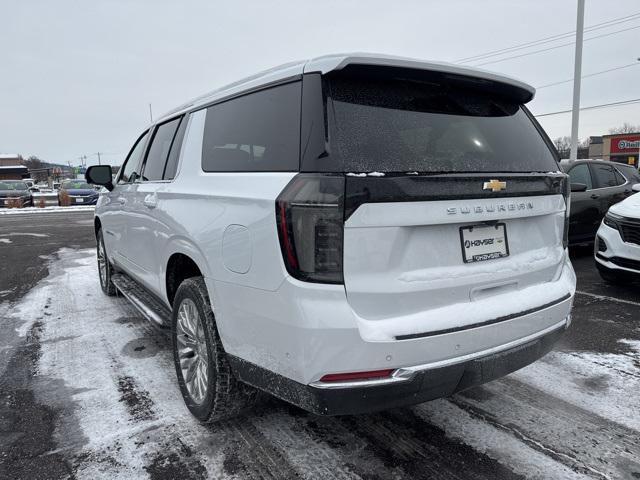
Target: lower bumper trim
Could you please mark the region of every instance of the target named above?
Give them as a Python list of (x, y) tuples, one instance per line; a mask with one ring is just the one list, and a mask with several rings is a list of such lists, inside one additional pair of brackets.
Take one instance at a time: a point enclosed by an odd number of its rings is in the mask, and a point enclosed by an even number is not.
[(366, 413), (397, 407), (412, 405), (439, 398), (449, 396), (460, 391), (506, 375), (526, 366), (548, 353), (564, 333), (567, 320), (563, 320), (559, 326), (554, 326), (552, 331), (541, 332), (539, 337), (518, 344), (477, 357), (453, 359), (448, 363), (444, 362), (417, 367), (407, 378), (384, 384), (332, 389), (302, 384), (234, 356), (227, 355), (234, 373), (239, 380), (265, 391), (283, 400), (320, 415), (346, 415)]

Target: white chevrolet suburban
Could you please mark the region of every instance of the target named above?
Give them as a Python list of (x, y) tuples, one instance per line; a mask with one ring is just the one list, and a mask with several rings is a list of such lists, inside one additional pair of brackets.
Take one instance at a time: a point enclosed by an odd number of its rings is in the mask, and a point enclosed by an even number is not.
[(253, 402), (261, 390), (315, 413), (330, 415), (360, 413), (428, 401), (497, 378), (529, 364), (548, 352), (569, 325), (576, 280), (567, 252), (569, 186), (551, 142), (524, 105), (535, 95), (533, 87), (500, 75), (461, 66), (376, 55), (333, 55), (281, 66), (214, 91), (165, 115), (140, 135), (113, 182), (109, 166), (93, 166), (86, 172), (87, 181), (104, 186), (95, 213), (99, 276), (105, 294), (121, 293), (149, 319), (171, 330), (178, 383), (189, 410), (203, 423), (234, 415)]

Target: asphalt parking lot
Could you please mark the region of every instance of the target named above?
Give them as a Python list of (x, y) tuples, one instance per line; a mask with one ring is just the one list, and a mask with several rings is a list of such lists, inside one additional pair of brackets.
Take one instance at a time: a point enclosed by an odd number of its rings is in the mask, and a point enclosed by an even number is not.
[(333, 418), (317, 417), (273, 399), (241, 418), (204, 428), (189, 415), (177, 388), (169, 344), (165, 336), (146, 323), (124, 299), (104, 297), (99, 287), (93, 247), (92, 214), (84, 212), (0, 216), (0, 479), (71, 478), (187, 478), (351, 478), (374, 479), (558, 478), (640, 479), (640, 283), (614, 287), (603, 283), (596, 272), (589, 249), (573, 249), (572, 258), (579, 279), (572, 326), (555, 350), (538, 362), (507, 377), (443, 400), (371, 415)]

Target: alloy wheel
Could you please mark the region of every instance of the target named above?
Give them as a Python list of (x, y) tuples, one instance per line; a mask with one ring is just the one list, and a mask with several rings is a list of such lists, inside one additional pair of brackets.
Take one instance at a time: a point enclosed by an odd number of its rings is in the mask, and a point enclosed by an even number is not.
[(198, 404), (203, 402), (207, 393), (209, 360), (205, 335), (203, 325), (195, 303), (187, 298), (182, 301), (178, 310), (177, 327), (177, 343), (180, 366), (185, 385), (193, 401)]

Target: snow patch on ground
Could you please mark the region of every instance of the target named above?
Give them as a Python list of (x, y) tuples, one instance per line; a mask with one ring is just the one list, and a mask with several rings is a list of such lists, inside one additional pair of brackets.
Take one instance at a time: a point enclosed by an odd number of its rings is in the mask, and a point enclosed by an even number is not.
[(437, 400), (419, 406), (415, 408), (416, 413), (423, 419), (440, 427), (446, 432), (448, 437), (453, 438), (471, 446), (476, 450), (488, 455), (514, 471), (530, 479), (581, 479), (589, 477), (577, 473), (538, 451), (517, 440), (510, 434), (474, 417), (447, 400)]
[[(640, 365), (637, 356), (619, 354), (583, 352), (552, 352), (541, 360), (513, 374), (514, 378), (565, 401), (634, 430), (640, 430), (640, 416), (629, 412), (639, 412), (640, 404), (636, 392), (640, 391)], [(600, 388), (584, 388), (594, 379), (598, 380)]]
[(81, 206), (69, 206), (65, 207), (59, 206), (53, 206), (41, 208), (35, 207), (16, 208), (6, 209), (0, 209), (0, 215), (15, 215), (19, 214), (42, 213), (62, 212), (79, 211), (90, 211), (95, 210), (95, 205), (83, 205)]
[(36, 233), (27, 233), (13, 232), (6, 234), (2, 234), (3, 237), (8, 236), (30, 236), (40, 238), (45, 238), (50, 236), (48, 234)]
[[(166, 337), (142, 320), (124, 299), (106, 297), (100, 289), (95, 266), (95, 253), (93, 249), (78, 251), (64, 249), (59, 252), (60, 260), (51, 263), (50, 275), (13, 307), (3, 306), (0, 313), (23, 323), (16, 331), (23, 337), (36, 321), (42, 322), (41, 355), (38, 365), (38, 375), (61, 382), (75, 393), (69, 401), (77, 406), (70, 415), (60, 419), (58, 442), (61, 449), (76, 454), (79, 462), (76, 478), (136, 478), (142, 475), (146, 466), (163, 451), (168, 455), (181, 447), (173, 432), (186, 430), (185, 436), (210, 436), (210, 431), (199, 425), (186, 409), (175, 380), (175, 370)], [(148, 356), (127, 356), (126, 347), (138, 341), (142, 347), (146, 341), (155, 341), (160, 345), (156, 354)], [(220, 470), (221, 454), (216, 455), (205, 448), (191, 455), (189, 462), (216, 463), (212, 471)], [(65, 424), (79, 424), (81, 438), (67, 438), (63, 433), (72, 429)], [(143, 326), (136, 329), (118, 320), (123, 318)], [(36, 392), (45, 404), (51, 392)], [(140, 329), (144, 330), (143, 342)], [(200, 456), (212, 453), (206, 458)]]

